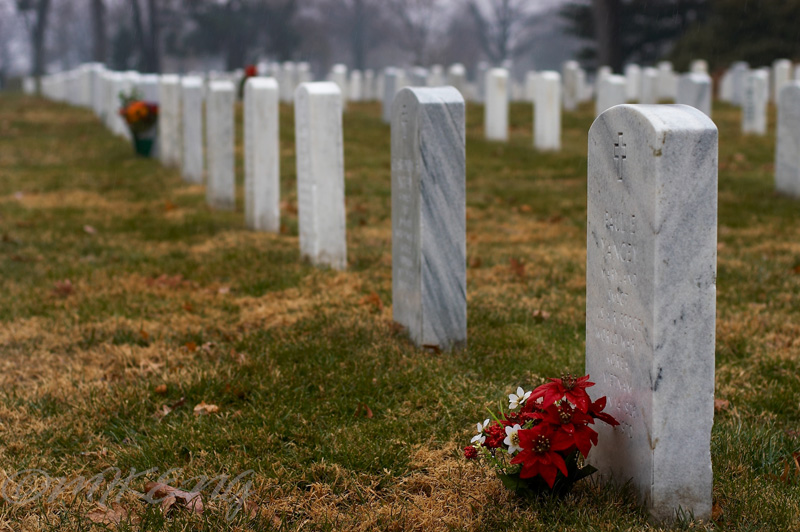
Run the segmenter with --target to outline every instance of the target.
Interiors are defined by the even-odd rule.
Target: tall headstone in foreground
[[[197,184],[203,184],[204,163],[203,142],[203,114],[204,84],[201,77],[185,77],[181,80],[182,100],[182,153],[183,160],[182,169],[182,175],[187,182]]]
[[[589,456],[589,462],[599,469],[602,478],[622,484],[628,482],[658,521],[674,519],[679,508],[699,519],[710,519],[712,503],[712,471],[710,441],[714,410],[718,132],[713,122],[699,110],[683,105],[622,105],[608,110],[596,120],[589,131],[588,178],[586,368],[593,382],[592,397],[608,397],[607,412],[620,421],[620,426],[595,425],[600,440]]]
[[[347,263],[344,163],[342,122],[342,94],[335,82],[306,83],[299,86],[295,95],[295,114],[299,232],[301,254],[316,265],[327,265],[338,270],[345,270]]]
[[[407,328],[410,336],[416,345],[446,350],[464,344],[467,338],[466,263],[465,103],[460,93],[453,86],[433,89],[419,88],[403,89],[396,97],[392,111],[392,258],[393,320]]]
[[[744,87],[742,107],[742,132],[746,134],[767,135],[767,109],[769,96],[768,75],[765,71],[753,70],[747,74]]]
[[[603,112],[611,107],[625,103],[627,99],[627,83],[625,78],[617,75],[609,74],[601,78],[598,84],[598,91],[596,103],[596,115],[598,116]]]
[[[504,141],[508,140],[508,101],[509,97],[508,90],[508,71],[500,68],[496,68],[487,71],[485,83],[485,135],[487,140]]]
[[[206,105],[206,126],[207,140],[208,174],[206,195],[208,204],[215,209],[233,210],[235,206],[234,137],[234,108],[236,96],[236,90],[233,82],[224,80],[210,82]]]
[[[245,137],[244,156],[245,178],[245,220],[247,227],[261,231],[280,232],[280,185],[279,162],[280,158],[279,139],[279,89],[277,81],[272,78],[254,77],[247,80],[244,92],[244,125]]]
[[[535,87],[534,104],[534,146],[540,150],[559,151],[561,147],[561,79],[559,72],[549,71],[538,73]]]
[[[794,81],[784,86],[779,96],[777,130],[775,168],[775,180],[777,192],[800,198],[800,81]]]
[[[682,75],[679,79],[676,103],[692,106],[700,110],[710,117],[711,115],[711,90],[712,82],[710,76],[704,73],[688,73]]]
[[[788,83],[791,81],[792,71],[792,62],[788,59],[778,59],[773,64],[772,74],[773,80],[773,92],[771,96],[772,101],[778,102],[781,89]]]

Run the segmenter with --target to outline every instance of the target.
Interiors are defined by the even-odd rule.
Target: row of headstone
[[[608,410],[620,423],[620,427],[601,426],[599,442],[588,458],[606,480],[631,485],[656,520],[671,520],[682,511],[700,519],[710,519],[712,506],[711,430],[714,412],[714,363],[718,138],[717,128],[705,113],[685,105],[654,106],[620,105],[602,113],[589,131],[587,242],[586,365],[598,396],[608,396]],[[467,340],[465,149],[465,106],[463,97],[454,88],[405,88],[398,93],[392,104],[392,266],[393,320],[405,328],[416,346],[444,350],[463,345]],[[487,107],[504,88],[506,73],[503,69],[486,71]],[[547,83],[537,83],[537,99],[542,97]],[[544,77],[548,81],[558,81],[552,73]]]
[[[236,202],[235,171],[235,106],[241,74],[228,75],[216,73],[207,76],[143,75],[136,72],[117,73],[94,64],[85,65],[74,71],[42,77],[42,92],[45,97],[93,109],[113,133],[130,137],[127,126],[119,115],[120,104],[119,95],[136,89],[146,100],[159,105],[158,133],[158,156],[163,165],[179,169],[186,183],[206,184],[206,201],[213,209],[234,210]],[[343,137],[342,132],[342,92],[336,83],[302,82],[294,89],[297,155],[298,210],[301,254],[315,264],[341,269],[346,268]],[[280,232],[279,104],[283,94],[280,83],[273,78],[256,76],[246,79],[244,87],[244,108],[245,225],[253,230]]]
[[[588,459],[606,480],[630,484],[655,518],[666,521],[682,511],[704,520],[711,517],[712,481],[710,438],[713,423],[718,131],[702,108],[711,96],[707,73],[694,71],[679,77],[676,97],[703,101],[695,105],[617,105],[602,112],[591,128],[588,141],[587,228],[586,369],[597,384],[596,395],[608,397],[608,412],[620,420],[620,427],[598,426],[599,442]],[[418,346],[447,350],[467,342],[465,103],[460,91],[450,88],[406,88],[391,94],[392,242],[393,319],[408,329],[411,338]],[[346,260],[342,123],[342,91],[335,82],[303,83],[295,90],[298,200],[301,251],[315,263],[344,269]],[[278,81],[255,77],[245,84],[245,212],[248,226],[278,230]],[[229,209],[233,204],[234,83],[216,79],[205,90],[202,79],[182,78],[180,82],[185,172],[191,145],[198,149],[196,131],[205,93],[210,203]],[[800,196],[800,82],[788,82],[779,93],[778,143],[776,151],[776,185],[780,191]],[[109,99],[101,81],[96,90],[80,76],[55,83],[51,77],[41,80],[46,94],[67,94],[83,105],[106,109]],[[560,108],[561,87],[558,72],[544,72],[536,78],[533,99],[538,113]],[[489,69],[486,73],[487,110],[507,106],[506,69]],[[762,72],[749,73],[742,94],[769,92]],[[605,85],[627,96],[627,80],[606,72],[597,92]],[[123,73],[108,73],[106,82],[113,89],[135,85],[136,79]],[[173,79],[163,75],[158,86],[163,105],[171,97]],[[556,129],[553,115],[537,128]]]

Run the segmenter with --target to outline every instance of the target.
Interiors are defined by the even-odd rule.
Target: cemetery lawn
[[[349,269],[343,273],[313,268],[298,257],[292,110],[281,108],[282,235],[259,234],[243,229],[241,128],[237,134],[238,209],[234,214],[207,209],[202,187],[183,184],[178,172],[133,156],[129,143],[111,136],[89,112],[42,100],[4,94],[0,99],[0,471],[5,500],[0,504],[0,530],[91,530],[116,521],[120,530],[655,530],[628,492],[584,482],[563,500],[520,501],[505,491],[494,475],[461,458],[475,425],[520,385],[530,390],[548,377],[584,371],[586,142],[592,106],[564,115],[564,150],[558,154],[537,153],[531,146],[531,109],[521,104],[512,105],[510,144],[482,141],[483,108],[469,106],[467,152],[469,348],[449,355],[416,350],[391,323],[390,135],[376,104],[352,105],[344,118]],[[712,438],[714,473],[714,523],[679,521],[674,527],[696,530],[800,530],[800,203],[773,193],[774,137],[741,137],[738,110],[720,105],[713,110],[720,129],[720,197],[716,388],[717,406]],[[253,483],[245,509],[227,521],[232,506],[206,492],[202,516],[181,509],[167,516],[127,491],[107,515],[97,499],[54,489],[59,479],[90,478],[105,471],[107,489],[114,474],[110,467],[129,473],[159,468],[130,482],[135,491],[174,467],[175,486],[193,477],[247,474]],[[38,469],[54,478],[48,492],[44,473],[31,475],[22,490],[45,495],[26,504],[11,504],[25,469]],[[218,407],[217,412],[196,416],[193,411],[201,402]]]

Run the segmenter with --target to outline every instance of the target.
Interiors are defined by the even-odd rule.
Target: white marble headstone
[[[183,154],[182,175],[187,182],[198,184],[203,184],[204,170],[203,118],[204,84],[202,77],[186,77],[181,79],[182,101],[182,124],[183,132],[182,139],[183,143],[182,150]]]
[[[679,79],[676,103],[692,106],[700,110],[710,117],[711,115],[711,92],[712,82],[710,76],[704,73],[688,73],[682,75]]]
[[[206,195],[208,204],[213,208],[232,211],[235,207],[235,180],[234,137],[235,133],[234,120],[234,107],[236,99],[236,89],[232,81],[210,81],[206,104],[206,121],[208,169],[207,191]]]
[[[599,82],[595,114],[598,116],[606,110],[614,106],[626,103],[627,97],[627,83],[626,78],[617,75],[609,74],[602,77]]]
[[[564,109],[570,111],[576,110],[579,103],[583,101],[582,88],[578,73],[581,69],[579,65],[576,61],[567,61],[563,66],[562,76],[564,85],[563,92],[563,101]]]
[[[788,59],[779,59],[773,62],[773,71],[772,75],[773,79],[773,91],[771,94],[771,100],[777,103],[779,99],[779,95],[781,90],[787,83],[791,81],[792,73],[792,62]]]
[[[508,115],[509,111],[508,102],[509,98],[508,89],[509,75],[507,70],[500,68],[495,68],[486,72],[485,87],[485,135],[487,140],[502,141],[508,140]]]
[[[626,89],[626,97],[627,101],[637,101],[640,99],[641,81],[642,71],[640,66],[635,64],[630,64],[625,67]]]
[[[746,134],[767,135],[767,112],[769,96],[768,75],[765,71],[757,70],[752,70],[746,75],[743,95],[742,110],[742,132]]]
[[[280,229],[280,157],[279,134],[279,89],[277,81],[272,78],[254,77],[247,80],[244,91],[244,107],[245,152],[244,156],[245,176],[245,220],[248,227],[257,230],[277,233]]]
[[[559,151],[561,147],[561,79],[560,73],[553,71],[538,72],[535,88],[534,103],[534,145],[537,149],[547,151]]]
[[[300,84],[295,95],[295,122],[298,200],[299,236],[301,254],[316,265],[327,265],[338,270],[345,270],[347,262],[344,162],[342,123],[342,94],[337,84],[330,82]]]
[[[596,120],[589,131],[588,176],[586,371],[597,385],[590,390],[593,398],[608,397],[607,412],[619,420],[619,427],[596,423],[600,443],[589,454],[589,462],[599,469],[601,479],[630,484],[656,520],[671,520],[679,509],[701,519],[710,519],[712,503],[712,471],[710,445],[714,408],[718,132],[713,122],[701,111],[684,105],[625,105],[610,109]]]
[[[800,81],[794,81],[785,85],[779,96],[776,144],[775,171],[775,184],[777,192],[800,198]]]
[[[650,67],[646,67],[642,73],[642,86],[640,94],[640,103],[645,104],[656,104],[659,100],[659,73],[657,69]]]
[[[394,320],[406,328],[416,345],[444,350],[463,345],[467,338],[466,251],[465,103],[460,93],[453,87],[436,88],[407,88],[400,91],[394,101],[392,114],[392,275]]]

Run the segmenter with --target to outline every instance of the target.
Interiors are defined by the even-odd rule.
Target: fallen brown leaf
[[[525,267],[524,263],[517,259],[512,257],[509,262],[510,262],[510,266],[513,273],[520,277],[525,277]]]
[[[54,283],[53,294],[59,297],[67,297],[73,293],[73,286],[70,280],[67,279],[62,281],[58,281]]]
[[[715,521],[719,520],[722,515],[723,511],[721,505],[717,504],[719,503],[714,503],[712,507],[712,520]]]
[[[201,494],[198,492],[187,492],[162,483],[148,482],[145,486],[145,499],[151,503],[160,501],[162,512],[166,514],[174,507],[184,508],[198,514],[203,514],[204,508]]]
[[[202,401],[193,408],[194,415],[204,415],[216,413],[219,411],[219,406],[212,404],[208,404]]]
[[[383,304],[379,295],[375,292],[371,292],[369,295],[365,296],[360,300],[360,304],[365,305],[371,305],[375,311],[379,311],[383,309]]]
[[[179,400],[171,405],[164,404],[155,415],[156,418],[160,420],[167,416],[169,414],[176,409],[185,404],[185,398],[181,397]]]
[[[528,213],[532,211],[532,207],[529,205],[525,204],[520,206],[520,211],[523,212]]]
[[[139,332],[141,338],[145,341],[149,341],[150,336],[148,332],[143,329],[142,328]]]
[[[373,418],[373,413],[369,406],[363,403],[359,403],[356,410],[354,417],[359,417],[362,411],[363,409],[364,411],[364,416],[368,418]]]
[[[128,519],[128,514],[127,510],[119,505],[113,505],[112,508],[102,505],[98,505],[97,509],[92,511],[87,514],[87,518],[94,523],[109,525],[119,525],[124,520]],[[138,517],[131,520],[137,522],[138,522]]]
[[[185,344],[185,348],[191,353],[196,351],[198,347],[196,343],[191,341]]]
[[[533,311],[532,315],[534,319],[537,323],[541,323],[549,318],[551,314],[549,312],[538,309]]]
[[[155,388],[154,392],[161,395],[165,395],[167,392],[167,385],[165,384],[161,384]]]
[[[191,303],[187,302],[185,302],[182,306],[183,309],[188,312],[192,312],[193,310],[193,306]]]
[[[482,262],[480,257],[474,257],[470,263],[470,267],[473,268],[480,268]]]
[[[169,200],[167,200],[164,205],[164,211],[169,212],[176,209],[177,207],[174,203]]]
[[[728,409],[730,405],[730,401],[723,399],[715,399],[714,402],[714,408],[716,412],[720,412],[724,411]]]

